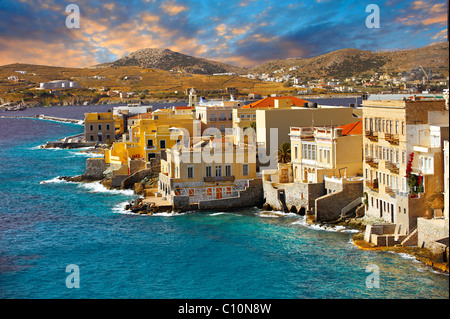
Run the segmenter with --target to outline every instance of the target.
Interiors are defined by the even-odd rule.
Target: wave
[[[38,184],[51,184],[68,183],[74,183],[76,182],[67,181],[63,179],[60,178],[60,176],[58,176],[51,179],[43,181],[42,181]]]
[[[265,218],[281,218],[279,217],[286,218],[299,218],[299,216],[297,214],[293,213],[287,213],[280,211],[261,211],[256,213],[257,216]]]
[[[75,156],[82,156],[94,158],[95,157],[99,157],[99,158],[104,156],[103,154],[87,152],[76,152],[73,151],[69,152],[69,153]]]
[[[227,214],[224,212],[217,212],[219,213],[214,213],[208,215],[210,216],[215,216]]]
[[[123,214],[127,215],[155,217],[168,217],[179,216],[187,214],[188,212],[179,213],[173,212],[173,211],[169,213],[167,212],[162,212],[150,214],[138,214],[134,213],[130,210],[125,209],[125,206],[130,202],[127,201],[119,203],[112,208],[113,213]]]
[[[130,211],[125,209],[125,205],[129,204],[129,202],[127,201],[116,204],[112,209],[112,210],[114,213],[125,214],[132,215],[136,215],[136,214]]]
[[[310,224],[306,222],[306,217],[304,217],[290,224],[293,225],[299,225],[304,226],[311,229],[327,231],[331,232],[350,233],[357,233],[360,231],[359,230],[347,228],[344,226],[340,225],[334,226],[324,225],[314,224]]]
[[[179,216],[187,214],[186,212],[178,213],[171,211],[173,212],[168,213],[166,212],[154,213],[150,216],[161,217],[168,217]]]
[[[89,192],[94,193],[101,193],[118,194],[130,196],[136,195],[135,194],[133,190],[123,190],[109,189],[104,186],[100,182],[96,181],[97,182],[84,183],[80,183],[79,186],[80,187],[87,189]]]

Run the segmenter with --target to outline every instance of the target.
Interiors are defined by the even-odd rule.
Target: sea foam
[[[80,187],[87,189],[89,192],[94,193],[100,193],[119,194],[124,195],[131,196],[135,195],[133,190],[123,190],[109,189],[107,188],[99,182],[97,181],[98,182],[84,183],[80,183],[79,186]]]

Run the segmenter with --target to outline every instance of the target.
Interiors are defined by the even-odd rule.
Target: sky
[[[290,1],[276,0],[177,0],[162,1],[152,0],[130,0],[126,1],[108,0],[0,0],[0,64],[23,63],[70,67],[86,67],[119,59],[134,51],[145,48],[167,48],[173,51],[244,67],[251,67],[274,59],[291,58],[309,58],[340,49],[351,48],[373,51],[389,51],[418,48],[447,40],[447,0],[423,0],[412,1],[396,0],[350,0],[346,1],[326,0]],[[379,28],[368,28],[365,21],[369,17],[372,22],[373,11],[366,12],[366,6],[376,4],[379,9]],[[67,28],[66,19],[74,23],[72,12],[65,12],[68,4],[76,4],[79,9],[79,28]]]

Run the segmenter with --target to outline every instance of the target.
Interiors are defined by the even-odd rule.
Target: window
[[[109,131],[110,130],[110,126],[108,123],[106,126],[106,130]]]
[[[243,167],[243,176],[247,176],[249,173],[249,169],[248,164],[243,164],[242,169]]]
[[[164,140],[160,140],[160,149],[165,149],[166,147],[166,141]]]
[[[212,168],[211,166],[207,166],[206,169],[206,177],[212,177]]]
[[[158,120],[159,116],[157,115],[155,115],[154,118],[156,120]]]
[[[90,125],[90,131],[93,131],[94,130],[94,126],[92,125]]]
[[[153,140],[154,139],[151,139],[147,140],[147,147],[149,148],[153,148],[154,147]]]
[[[98,130],[101,131],[102,130],[102,126],[100,123],[98,126]]]
[[[225,165],[225,176],[232,176],[231,171],[231,165]]]
[[[154,153],[148,153],[147,156],[149,162],[151,159],[156,157],[156,154]]]
[[[215,169],[215,173],[216,177],[221,177],[222,175],[222,166],[220,165],[216,165]]]
[[[92,135],[90,135],[90,141],[94,141],[94,136]]]
[[[189,178],[193,178],[194,176],[194,167],[192,166],[188,166],[187,169],[187,177]]]
[[[110,140],[110,135],[106,135],[106,139],[107,141]]]
[[[298,159],[298,146],[294,146],[294,159]]]
[[[245,117],[244,113],[243,115],[242,113],[240,116],[241,119],[244,119]]]

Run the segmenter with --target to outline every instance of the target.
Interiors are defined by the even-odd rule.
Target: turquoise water
[[[168,298],[240,298],[299,299],[310,298],[449,298],[449,278],[406,256],[385,252],[362,251],[353,246],[350,240],[352,233],[307,226],[299,216],[290,214],[279,217],[275,215],[264,216],[255,208],[230,213],[214,212],[192,212],[181,215],[138,216],[127,214],[122,210],[123,203],[135,197],[128,191],[109,191],[96,184],[58,183],[55,177],[77,175],[84,172],[86,156],[75,150],[58,150],[38,149],[39,144],[83,131],[81,126],[27,119],[0,119],[0,153],[2,160],[0,174],[0,298]],[[80,289],[67,289],[66,284],[66,267],[71,264],[79,265],[80,274]],[[379,269],[379,288],[367,288],[366,283],[368,265],[376,265]]]

